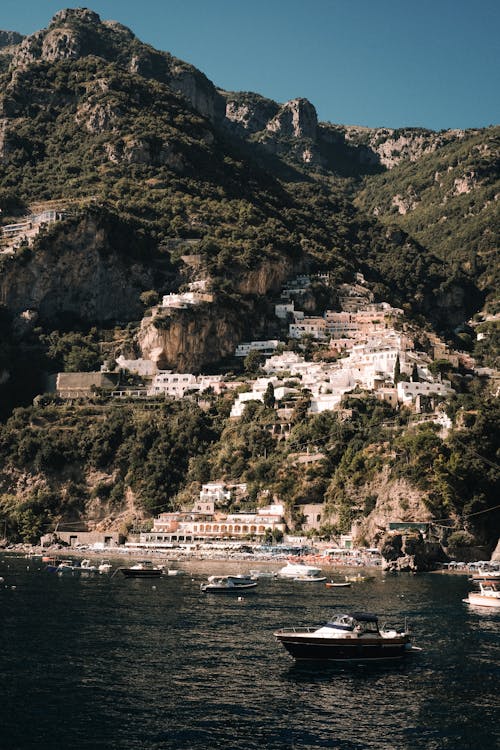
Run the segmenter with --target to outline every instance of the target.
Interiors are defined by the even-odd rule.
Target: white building
[[[116,363],[119,369],[125,370],[143,377],[152,377],[157,374],[158,370],[156,363],[154,361],[140,358],[132,360],[127,360],[122,354],[116,359]]]
[[[268,355],[273,354],[280,343],[278,340],[264,340],[258,341],[244,342],[238,345],[235,350],[235,357],[245,357],[252,351],[256,351],[264,355]]]
[[[290,302],[284,302],[275,304],[275,314],[279,319],[286,320],[288,316],[294,314],[294,302],[292,301]]]
[[[152,531],[141,533],[140,542],[143,546],[158,546],[170,544],[174,542],[189,542],[232,538],[241,539],[249,536],[262,537],[278,529],[283,534],[286,528],[283,518],[284,509],[282,504],[275,504],[261,508],[252,513],[221,514],[214,511],[211,505],[202,503],[203,511],[193,510],[187,513],[164,513],[154,519]]]
[[[269,357],[263,365],[263,369],[269,374],[274,373],[279,373],[288,372],[297,375],[307,370],[310,365],[302,356],[292,351],[285,351],[281,354]]]
[[[187,391],[195,391],[202,392],[209,388],[213,389],[215,393],[219,393],[226,388],[222,375],[204,375],[196,376],[190,373],[175,373],[171,371],[159,371],[153,379],[147,394],[152,396],[161,395],[169,396],[175,398],[182,398]]]
[[[162,300],[161,307],[166,308],[184,309],[190,306],[197,305],[206,302],[213,302],[213,294],[196,291],[187,291],[189,292],[176,293],[172,293],[163,296]]]
[[[160,371],[153,379],[151,386],[148,391],[148,395],[161,395],[170,396],[174,398],[182,398],[187,390],[198,390],[198,385],[196,376],[189,373],[175,373],[171,371]]]
[[[317,340],[326,340],[326,322],[324,318],[320,317],[305,317],[299,321],[297,320],[289,325],[289,337],[295,339],[299,339],[306,335],[310,335]]]
[[[403,404],[410,404],[414,402],[418,396],[439,397],[447,397],[453,394],[454,390],[448,382],[436,382],[432,383],[416,382],[399,382],[397,385],[398,401]]]

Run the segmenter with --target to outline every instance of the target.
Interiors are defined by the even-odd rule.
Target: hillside
[[[497,449],[493,438],[498,418],[491,386],[448,360],[434,362],[437,373],[452,377],[456,394],[447,408],[453,419],[452,433],[442,436],[434,426],[410,426],[405,408],[394,409],[359,390],[342,407],[353,413],[345,424],[336,413],[308,415],[306,388],[293,408],[287,438],[279,443],[272,435],[277,411],[252,403],[238,423],[229,418],[232,397],[208,394],[202,407],[189,400],[112,403],[96,389],[87,401],[65,402],[46,393],[56,372],[96,372],[104,365],[155,353],[159,367],[185,373],[224,369],[239,342],[282,335],[273,307],[285,284],[300,273],[328,280],[311,285],[305,311],[322,314],[327,307],[340,310],[340,287],[361,277],[372,300],[388,302],[405,313],[403,327],[431,353],[438,332],[449,342],[473,347],[473,330],[465,327],[473,314],[494,315],[497,280],[498,127],[470,132],[374,129],[319,122],[313,103],[302,98],[279,104],[252,92],[223,92],[195,67],[140,42],[129,29],[83,8],[58,12],[46,28],[28,37],[0,31],[0,514],[11,537],[30,539],[55,522],[126,525],[192,500],[203,481],[221,479],[247,481],[254,504],[271,494],[286,501],[291,525],[301,526],[299,507],[308,502],[322,505],[336,534],[358,520],[368,541],[377,540],[377,524],[396,516],[450,519],[452,525],[493,506]],[[203,288],[203,304],[157,311],[163,294]],[[476,347],[484,364],[496,364],[498,338],[486,334]],[[490,545],[494,531],[480,517],[469,525],[477,541]],[[311,466],[297,462],[297,446],[317,449],[321,458]],[[140,385],[141,379],[126,374],[125,385]],[[480,461],[475,460],[475,444],[481,444]]]
[[[357,197],[356,203],[368,213],[391,225],[396,224],[452,267],[459,268],[476,279],[478,287],[485,295],[493,312],[499,284],[498,253],[500,142],[500,128],[493,127],[485,131],[462,132],[458,139],[446,143],[434,154],[425,153],[416,161],[403,161],[388,172],[365,181],[363,188]]]

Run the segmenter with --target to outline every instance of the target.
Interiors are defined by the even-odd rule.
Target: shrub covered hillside
[[[472,391],[458,396],[449,407],[457,425],[444,440],[432,424],[408,427],[405,414],[393,412],[386,403],[349,396],[343,405],[351,411],[350,420],[340,422],[338,413],[329,412],[307,417],[298,401],[287,440],[279,441],[271,434],[277,412],[261,403],[249,402],[241,421],[228,420],[228,401],[213,399],[209,411],[202,411],[190,401],[111,406],[95,401],[84,406],[57,404],[18,409],[0,429],[0,510],[9,538],[35,541],[42,530],[63,523],[111,521],[123,529],[143,518],[194,503],[202,482],[217,480],[248,483],[250,507],[268,502],[271,496],[285,503],[290,528],[301,529],[303,503],[323,503],[325,511],[324,535],[348,531],[355,520],[365,523],[372,517],[380,519],[392,483],[397,489],[391,500],[400,504],[399,513],[405,509],[408,497],[416,493],[431,520],[465,529],[478,544],[494,544],[500,518],[497,507],[499,474],[496,438],[499,426],[498,401]],[[305,463],[298,459],[308,451],[315,460]],[[375,531],[367,541],[377,541]]]
[[[493,308],[500,280],[498,258],[500,136],[500,127],[493,127],[486,130],[464,132],[455,140],[445,145],[437,152],[423,156],[415,162],[403,162],[388,172],[367,179],[355,202],[369,213],[390,224],[396,224],[443,260],[447,261],[451,268],[458,268],[477,279],[478,285]]]

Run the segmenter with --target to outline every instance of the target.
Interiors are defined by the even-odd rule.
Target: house
[[[274,504],[258,509],[254,512],[224,514],[213,510],[213,504],[201,505],[210,512],[198,512],[196,503],[192,511],[175,513],[164,513],[154,519],[152,531],[140,533],[139,545],[144,547],[167,546],[173,543],[228,539],[243,539],[250,536],[257,537],[263,537],[270,533],[277,531],[284,533],[286,526],[283,520],[284,509],[282,504]]]
[[[274,353],[280,342],[277,340],[264,340],[258,341],[244,342],[238,345],[235,350],[235,357],[245,357],[252,351],[256,351],[264,355],[269,355]]]
[[[117,385],[119,378],[118,373],[100,372],[85,372],[65,373],[58,373],[56,379],[56,391],[58,396],[63,399],[82,398],[88,398],[95,394],[97,388],[111,392]]]
[[[310,335],[317,340],[322,340],[326,339],[326,322],[324,318],[320,317],[304,317],[303,320],[294,322],[289,325],[289,337],[295,339],[299,339],[306,335]]]

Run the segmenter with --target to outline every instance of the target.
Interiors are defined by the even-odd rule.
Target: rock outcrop
[[[41,237],[21,264],[12,262],[6,265],[0,278],[0,302],[5,305],[14,316],[20,316],[27,310],[37,313],[39,319],[44,323],[57,322],[67,315],[92,323],[99,321],[132,320],[140,318],[143,308],[139,299],[141,291],[153,287],[153,277],[151,269],[122,255],[110,239],[108,231],[94,218],[86,216],[78,220],[58,227],[50,234],[50,242]]]
[[[285,103],[280,109],[275,116],[266,126],[266,130],[271,133],[287,137],[315,139],[316,137],[318,123],[316,111],[313,105],[306,99],[302,98],[298,98]]]
[[[138,336],[138,342],[143,358],[155,361],[159,369],[173,369],[179,372],[197,372],[205,365],[216,362],[233,354],[236,346],[241,339],[242,322],[234,312],[217,306],[201,305],[194,309],[177,310],[171,314],[143,319]]]
[[[420,533],[410,533],[406,534],[396,533],[389,533],[383,538],[380,549],[383,560],[382,569],[398,572],[421,572],[435,569],[438,562],[444,562],[447,558],[439,544],[425,541]]]

